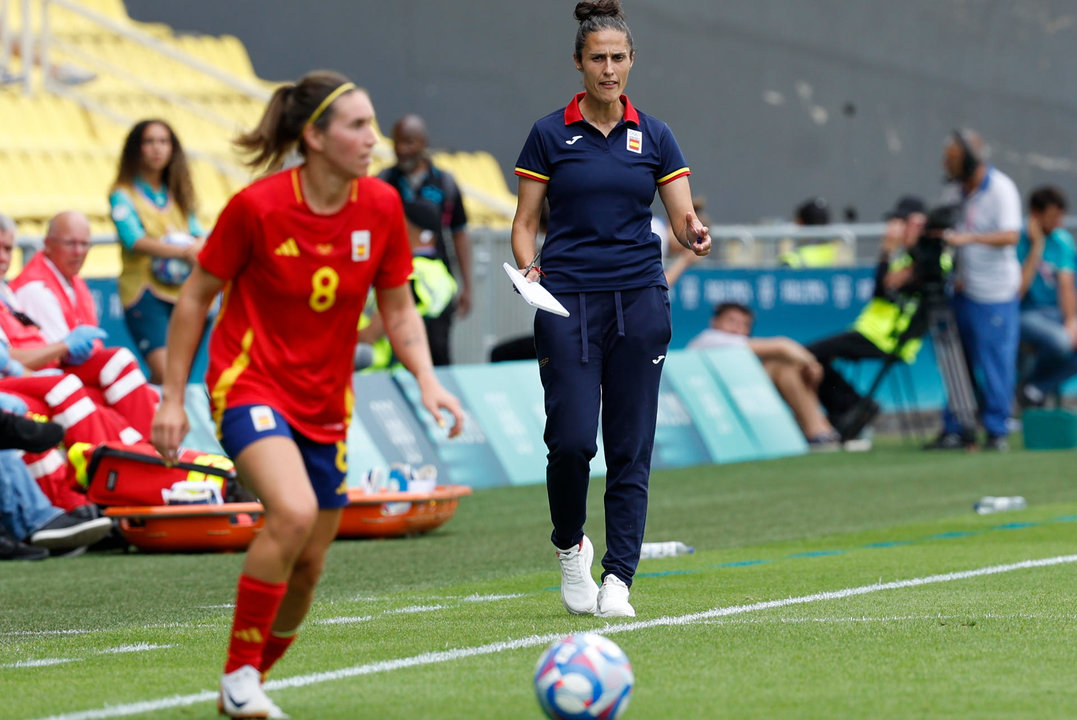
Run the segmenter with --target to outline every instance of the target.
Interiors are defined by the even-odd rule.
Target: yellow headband
[[[310,117],[306,123],[308,125],[312,125],[318,121],[322,114],[334,100],[344,93],[358,88],[352,83],[346,82],[334,90],[328,95],[323,100]]]

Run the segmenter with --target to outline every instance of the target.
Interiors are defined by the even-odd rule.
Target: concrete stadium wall
[[[802,199],[818,193],[829,199],[838,220],[846,206],[871,222],[902,193],[914,191],[930,199],[939,193],[941,141],[953,126],[979,128],[992,145],[994,162],[1014,177],[1025,196],[1034,184],[1052,181],[1077,198],[1077,77],[1070,57],[1077,46],[1077,8],[1064,0],[758,0],[745,3],[704,0],[625,0],[638,51],[628,90],[635,104],[669,123],[694,169],[693,190],[709,197],[709,208],[716,222],[749,222],[787,216]],[[385,129],[402,113],[413,111],[427,117],[436,147],[491,151],[508,174],[533,120],[565,103],[581,84],[570,57],[576,27],[570,2],[322,0],[311,2],[125,0],[130,13],[136,19],[167,22],[179,31],[235,34],[243,40],[261,77],[290,80],[313,68],[330,67],[346,72],[370,90]]]

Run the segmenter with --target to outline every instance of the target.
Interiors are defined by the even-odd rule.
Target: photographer
[[[833,360],[885,359],[895,352],[903,362],[912,363],[920,347],[923,328],[908,329],[920,305],[920,291],[923,275],[940,277],[949,264],[949,257],[936,253],[933,259],[923,261],[932,263],[937,272],[916,269],[917,245],[927,221],[924,202],[919,197],[905,196],[884,216],[886,227],[876,271],[873,298],[863,309],[850,330],[811,343],[807,348],[823,366],[823,377],[818,389],[819,400],[826,410],[831,423],[845,441],[857,437],[879,412],[879,405],[870,399],[865,411],[856,411],[862,397],[833,366]]]
[[[961,206],[954,229],[944,232],[945,243],[956,249],[955,280],[952,304],[964,352],[976,383],[980,400],[980,419],[987,433],[986,449],[1007,450],[1008,420],[1014,395],[1019,328],[1018,293],[1021,282],[1021,270],[1015,250],[1022,224],[1021,200],[1016,187],[1011,178],[983,161],[983,143],[979,135],[971,131],[955,131],[945,145],[943,164],[949,183],[942,202]],[[944,430],[926,449],[963,449],[975,445],[975,428],[963,427],[953,411],[953,398],[949,398],[943,416]]]

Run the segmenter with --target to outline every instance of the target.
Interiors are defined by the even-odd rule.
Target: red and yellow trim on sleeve
[[[291,179],[296,201],[302,204],[303,200],[303,196],[299,172],[299,166],[292,168],[291,173]]]
[[[226,407],[226,398],[239,376],[250,366],[250,349],[253,345],[254,333],[253,328],[248,328],[241,341],[241,350],[234,360],[231,366],[222,372],[211,392],[211,397],[213,401],[213,419],[217,429],[217,437],[221,437],[221,425]]]
[[[537,181],[543,183],[548,183],[550,179],[549,176],[545,175],[519,167],[514,168],[514,174],[521,177]]]
[[[692,174],[688,167],[683,167],[657,180],[657,185],[661,186],[681,177]]]

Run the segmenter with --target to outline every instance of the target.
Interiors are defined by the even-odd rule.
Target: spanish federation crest
[[[367,261],[370,256],[370,247],[371,235],[369,230],[358,230],[352,232],[351,236],[352,254],[352,260],[356,262]]]
[[[627,150],[638,154],[642,154],[642,132],[638,130],[630,129],[627,132]]]

